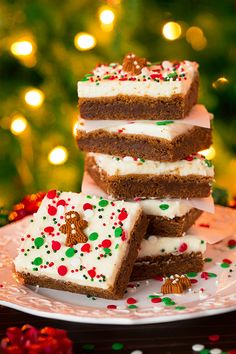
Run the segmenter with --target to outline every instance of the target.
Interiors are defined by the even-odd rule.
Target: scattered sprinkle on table
[[[112,350],[121,350],[125,347],[124,346],[122,343],[116,342],[117,343],[113,343],[112,346]]]
[[[196,352],[202,352],[200,351],[204,350],[205,346],[204,348],[204,345],[200,344],[195,344],[192,346],[192,350]]]

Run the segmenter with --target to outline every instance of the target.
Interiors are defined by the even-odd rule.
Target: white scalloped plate
[[[191,277],[194,283],[191,291],[185,294],[168,296],[172,299],[167,305],[163,302],[153,303],[152,296],[160,295],[161,280],[153,280],[131,283],[123,300],[115,301],[89,297],[83,295],[73,294],[66,292],[41,288],[27,287],[18,282],[14,274],[13,261],[17,253],[18,241],[28,224],[29,219],[25,217],[22,221],[0,228],[0,304],[34,315],[63,320],[88,323],[113,324],[142,324],[166,322],[219,314],[236,309],[236,250],[228,247],[228,238],[214,245],[208,246],[207,257],[213,260],[205,263],[205,271],[210,273],[208,279],[202,278],[200,274]],[[233,262],[227,268],[222,268],[222,259],[228,259]],[[136,303],[130,306],[127,302],[128,297],[135,299]],[[117,309],[109,309],[109,305],[115,305]]]

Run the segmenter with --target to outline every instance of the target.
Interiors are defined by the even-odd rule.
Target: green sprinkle
[[[160,204],[159,207],[161,210],[165,210],[169,209],[169,205],[167,204]]]
[[[81,82],[85,81],[89,81],[90,80],[86,77],[85,77],[80,80]]]
[[[205,257],[204,262],[211,262],[212,260],[212,258],[206,258]]]
[[[118,343],[113,343],[112,346],[112,350],[122,350],[124,347],[125,346],[121,343],[116,342]]]
[[[38,248],[40,248],[44,243],[44,239],[41,237],[37,237],[34,241],[35,246]]]
[[[223,262],[222,264],[221,262],[221,267],[224,268],[229,268],[230,266],[231,265],[225,262]]]
[[[175,72],[174,72],[167,74],[168,79],[169,78],[173,78],[173,79],[178,77],[178,74]]]
[[[191,278],[198,276],[197,275],[197,273],[195,272],[190,272],[186,274],[188,275],[187,276]]]
[[[205,163],[208,167],[212,167],[212,162],[210,160],[206,159],[205,158]]]
[[[99,206],[103,207],[107,206],[109,202],[107,200],[103,199],[104,200],[99,201],[98,205],[99,203]]]
[[[94,232],[89,235],[89,240],[94,241],[99,237],[97,236],[99,236],[97,232]]]
[[[105,80],[110,78],[112,76],[109,75],[107,75],[102,78],[105,79]]]
[[[65,254],[68,258],[73,257],[75,253],[75,249],[73,248],[68,248],[65,253]]]
[[[212,278],[218,277],[217,276],[217,274],[208,272],[208,276]]]
[[[134,309],[138,308],[138,306],[133,304],[132,304],[127,307],[130,309]]]
[[[160,296],[158,295],[149,295],[148,297],[152,299],[155,298],[160,298]]]
[[[34,259],[33,264],[39,266],[37,265],[41,265],[43,263],[43,259],[40,257],[38,257]]]
[[[92,199],[92,196],[88,195],[87,194],[86,198],[91,199]]]
[[[121,237],[121,236],[123,232],[122,228],[120,227],[119,227],[115,229],[115,237]]]
[[[118,249],[119,248],[119,244],[116,244],[115,249]]]
[[[139,158],[140,161],[144,163],[145,161],[145,159],[141,158]]]
[[[183,310],[187,308],[184,306],[176,306],[175,309],[178,310]]]
[[[201,240],[201,244],[204,244],[206,242],[203,240]]]
[[[112,253],[110,252],[112,251],[108,248],[104,248],[105,255],[106,254]]]
[[[211,352],[207,349],[204,349],[200,351],[200,354],[208,354]]]
[[[162,121],[156,122],[156,125],[160,126],[165,125],[172,124],[175,122],[171,120],[164,120],[166,121]]]
[[[94,350],[95,346],[94,344],[85,344],[82,346],[83,350],[87,351],[91,351]]]

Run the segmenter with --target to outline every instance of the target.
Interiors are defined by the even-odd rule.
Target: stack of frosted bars
[[[141,205],[149,220],[148,232],[143,241],[132,274],[132,280],[148,279],[159,275],[164,276],[179,273],[198,272],[202,270],[206,243],[198,237],[189,233],[189,229],[212,201],[210,197],[214,173],[212,163],[198,152],[210,147],[212,142],[211,115],[204,106],[197,104],[199,77],[197,63],[188,61],[174,62],[165,61],[159,64],[151,64],[145,59],[129,53],[121,64],[100,65],[78,82],[78,90],[80,114],[76,138],[79,148],[86,153],[84,178],[82,192],[132,201]]]

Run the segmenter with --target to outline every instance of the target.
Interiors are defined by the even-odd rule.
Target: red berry
[[[62,265],[60,266],[59,266],[57,270],[58,270],[58,274],[61,276],[65,276],[67,274],[68,270],[66,266]]]

